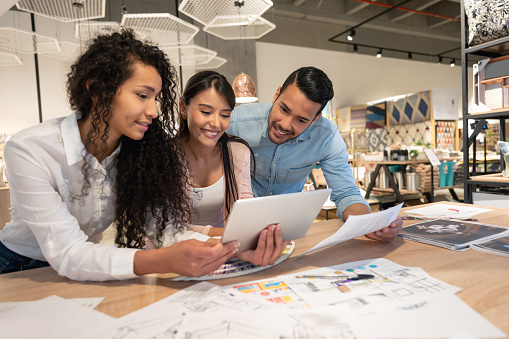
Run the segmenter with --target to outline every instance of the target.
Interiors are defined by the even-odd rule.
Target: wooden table
[[[274,267],[249,275],[221,280],[212,280],[219,285],[226,285],[273,277],[283,274],[372,258],[383,257],[402,265],[412,267],[420,267],[435,278],[463,289],[458,296],[504,332],[509,334],[509,258],[485,253],[473,250],[458,252],[397,238],[389,243],[381,243],[361,237],[330,247],[305,257],[296,257],[337,230],[342,223],[339,218],[313,224],[306,237],[295,241],[296,245],[295,253],[289,259]],[[50,267],[0,275],[0,302],[37,300],[55,294],[65,298],[90,297],[105,297],[96,309],[112,316],[120,317],[157,301],[193,284],[195,282],[175,282],[171,280],[172,274],[147,276],[125,281],[97,282],[76,282],[60,276]],[[491,224],[505,226],[509,224],[508,209],[493,208],[493,211],[478,215],[479,220]],[[402,209],[411,211],[419,205]],[[405,221],[405,225],[410,225],[416,221]]]

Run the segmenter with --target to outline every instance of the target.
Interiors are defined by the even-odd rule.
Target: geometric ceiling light
[[[185,44],[189,43],[198,32],[200,28],[188,23],[181,19],[168,13],[156,13],[154,14],[124,14],[120,25],[124,27],[128,27],[142,34],[145,34],[147,39],[149,39],[161,46],[168,45],[172,45]]]
[[[0,66],[9,66],[22,65],[22,63],[20,59],[19,59],[17,55],[13,54],[6,53],[0,52]]]
[[[17,52],[30,54],[46,52],[59,52],[60,48],[57,40],[56,39],[40,35],[33,33],[11,28],[0,28],[0,48]]]
[[[273,5],[272,1],[268,0],[248,0],[250,1],[238,0],[235,1],[235,6],[232,5],[233,0],[229,1],[221,0],[183,0],[179,7],[179,11],[199,22],[206,26],[210,26],[239,25],[239,13],[236,6],[242,7],[242,14],[240,17],[240,25],[248,25],[252,23]]]
[[[93,38],[98,35],[107,34],[120,31],[120,24],[117,22],[95,21],[88,21],[76,23],[75,28],[75,35],[77,39],[82,40],[88,40]]]
[[[258,39],[269,32],[276,28],[276,25],[267,20],[262,17],[258,17],[252,24],[245,26],[241,26],[245,34],[241,35],[237,26],[227,25],[229,26],[206,26],[203,30],[208,33],[212,34],[218,37],[226,40],[245,39]]]
[[[20,0],[16,5],[17,9],[51,18],[63,22],[69,22],[89,19],[102,18],[105,16],[105,10],[106,0]]]
[[[60,45],[61,51],[59,52],[41,53],[42,55],[46,55],[50,57],[71,61],[76,60],[77,58],[81,53],[81,45],[76,43],[70,42],[60,42]]]
[[[182,46],[166,46],[160,47],[168,56],[172,63],[178,66],[183,66],[204,65],[210,62],[218,53],[214,51],[197,45],[186,45]]]
[[[218,68],[227,62],[227,59],[215,56],[207,63],[206,64],[202,64],[196,65],[196,70],[205,70],[216,69]]]

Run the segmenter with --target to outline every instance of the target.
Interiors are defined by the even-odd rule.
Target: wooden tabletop
[[[296,240],[296,248],[294,254],[281,264],[253,274],[227,279],[210,281],[219,285],[226,285],[273,277],[278,275],[361,260],[382,257],[408,267],[420,267],[433,277],[463,289],[457,295],[463,300],[504,332],[509,334],[509,258],[472,250],[459,252],[397,238],[389,243],[382,243],[361,237],[327,248],[304,257],[296,257],[336,231],[343,223],[338,219],[314,223],[305,238]],[[174,274],[152,275],[124,281],[96,282],[76,282],[60,276],[51,267],[0,275],[0,302],[37,300],[55,294],[65,298],[94,297],[105,297],[96,309],[111,316],[120,317],[157,301],[195,283],[193,282],[175,282],[171,280]],[[492,208],[494,210],[476,216],[480,221],[490,224],[505,226],[509,225],[508,209]],[[416,222],[405,220],[404,225],[410,225]],[[407,211],[423,205],[401,209]],[[439,202],[454,205],[458,203]]]

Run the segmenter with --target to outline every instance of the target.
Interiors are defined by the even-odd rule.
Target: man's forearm
[[[354,203],[346,208],[343,213],[343,217],[345,221],[347,220],[350,215],[359,215],[372,213],[369,207],[364,204],[358,203]]]

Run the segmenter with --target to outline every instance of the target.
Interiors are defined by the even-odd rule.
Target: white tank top
[[[223,227],[224,185],[224,175],[217,182],[210,186],[202,188],[191,187],[190,196],[191,203],[190,218],[190,224],[207,226],[205,225],[210,225],[216,227]]]

